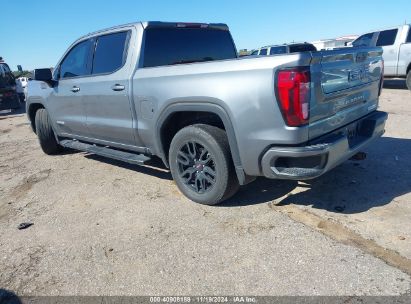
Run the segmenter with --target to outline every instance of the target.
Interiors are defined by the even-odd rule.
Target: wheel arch
[[[156,137],[156,148],[158,155],[163,161],[166,166],[169,167],[168,158],[168,148],[164,136],[164,129],[167,128],[171,118],[177,113],[192,112],[209,113],[218,117],[222,123],[227,135],[229,143],[231,155],[232,157],[236,173],[240,184],[245,184],[252,179],[245,174],[241,161],[240,156],[237,139],[233,125],[227,111],[222,107],[216,104],[204,103],[178,103],[167,106],[162,112],[157,121],[155,131]],[[195,123],[194,119],[191,123]]]
[[[34,133],[36,133],[35,118],[36,112],[40,109],[45,109],[45,106],[41,103],[36,103],[38,102],[34,103],[33,103],[28,106],[27,113],[30,123],[32,129]]]

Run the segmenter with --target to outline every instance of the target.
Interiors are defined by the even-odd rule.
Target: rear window
[[[381,31],[378,37],[378,39],[376,45],[377,46],[386,46],[393,45],[395,41],[398,31],[398,29],[393,29],[391,30]]]
[[[314,45],[310,44],[299,44],[297,45],[291,45],[289,46],[290,50],[290,53],[303,52],[313,51],[317,51],[317,50]]]
[[[230,33],[226,31],[214,29],[194,28],[152,28],[145,31],[144,67],[152,67],[179,64],[207,61],[221,60],[237,58],[237,53],[232,40]]]
[[[281,54],[283,54],[287,52],[287,50],[285,46],[281,46],[279,47],[271,47],[270,50],[270,55]]]
[[[3,88],[7,86],[11,86],[15,85],[15,80],[13,75],[12,74],[10,69],[7,64],[3,63],[1,64],[0,65],[0,88]]]

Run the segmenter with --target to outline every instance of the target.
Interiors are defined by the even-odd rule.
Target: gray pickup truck
[[[377,110],[382,83],[383,60],[381,47],[344,48],[338,50],[258,57],[238,58],[236,48],[227,26],[223,24],[192,24],[184,23],[140,22],[111,28],[86,35],[73,43],[59,61],[52,75],[49,69],[35,72],[36,81],[31,81],[28,88],[27,115],[45,153],[54,155],[66,147],[136,164],[143,165],[153,157],[159,157],[169,169],[179,189],[191,200],[204,204],[217,204],[232,196],[240,187],[260,176],[275,179],[303,180],[318,177],[346,160],[383,133],[387,114]]]

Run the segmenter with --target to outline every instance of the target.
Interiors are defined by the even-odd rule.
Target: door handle
[[[113,91],[122,91],[126,88],[125,87],[124,85],[116,84],[111,87]]]
[[[80,91],[80,88],[76,86],[73,86],[71,90],[71,91],[75,93]]]

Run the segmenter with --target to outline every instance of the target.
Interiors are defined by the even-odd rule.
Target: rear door
[[[134,146],[138,144],[134,135],[134,127],[135,120],[132,113],[133,109],[130,99],[130,77],[134,68],[131,57],[133,52],[128,52],[132,31],[133,30],[129,29],[109,33],[95,37],[95,43],[91,76],[83,85],[82,89],[87,118],[87,124],[90,134],[91,139],[100,141],[109,145],[121,147]]]
[[[379,32],[379,34],[376,42],[376,46],[379,46],[383,48],[384,68],[384,74],[388,76],[395,76],[397,73],[397,67],[399,51],[399,41],[396,43],[397,38],[399,40],[399,32],[398,28],[386,30]]]
[[[380,84],[383,63],[382,62],[382,49],[376,47],[370,48],[348,48],[318,52],[313,53],[313,58],[311,68],[311,82],[313,87],[311,92],[310,115],[309,137],[314,138],[320,135],[330,132],[351,122],[377,109]]]

